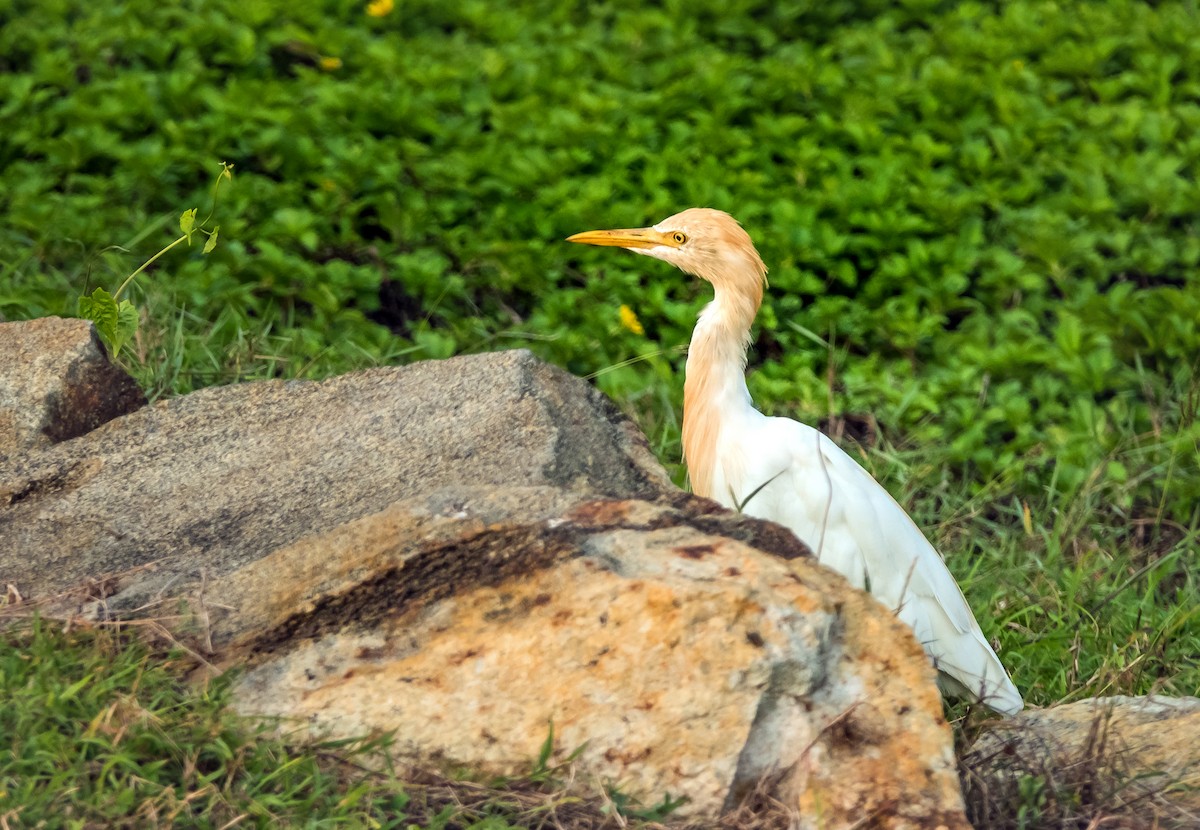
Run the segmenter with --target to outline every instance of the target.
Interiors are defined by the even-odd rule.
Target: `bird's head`
[[[761,295],[767,270],[747,233],[735,219],[725,212],[707,208],[690,208],[647,228],[587,231],[568,237],[567,241],[594,245],[620,247],[665,261],[688,273],[706,280],[718,288],[728,288],[738,292]]]

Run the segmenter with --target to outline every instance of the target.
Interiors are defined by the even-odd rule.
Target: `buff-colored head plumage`
[[[713,284],[718,290],[725,289],[750,297],[756,309],[761,300],[767,269],[747,233],[733,217],[723,211],[707,208],[689,208],[647,228],[591,231],[569,237],[568,241],[597,245],[623,247],[636,253],[660,259]]]

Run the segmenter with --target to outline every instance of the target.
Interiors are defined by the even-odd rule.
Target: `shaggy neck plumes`
[[[710,498],[718,498],[724,494],[713,493],[716,455],[722,425],[738,414],[753,408],[745,380],[746,350],[749,344],[751,325],[761,303],[765,270],[755,253],[753,260],[745,263],[749,272],[738,279],[713,279],[715,298],[702,312],[692,337],[686,367],[682,442],[685,460],[693,493]]]

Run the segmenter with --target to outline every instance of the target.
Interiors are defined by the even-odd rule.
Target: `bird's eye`
[[[679,231],[677,231],[672,234],[672,238],[674,242],[680,245],[686,243],[688,238],[687,235]]]

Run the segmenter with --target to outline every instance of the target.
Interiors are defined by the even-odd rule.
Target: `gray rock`
[[[45,446],[82,435],[110,420],[144,406],[147,400],[134,380],[111,362],[91,323],[83,320],[51,317],[22,322],[0,322],[0,463],[22,451]]]
[[[1026,711],[986,732],[963,759],[964,783],[971,819],[979,826],[994,826],[996,820],[1024,811],[1032,822],[1031,804],[1040,804],[1039,825],[1200,828],[1200,698],[1114,696],[1088,699],[1043,710]]]
[[[0,461],[0,577],[32,600],[110,574],[155,565],[127,587],[127,602],[140,602],[179,578],[196,578],[201,564],[210,576],[220,575],[294,541],[382,509],[396,501],[451,484],[503,486],[546,485],[603,496],[654,496],[673,489],[641,435],[601,393],[522,350],[367,371],[318,382],[265,382],[210,389],[147,407],[74,440]]]

